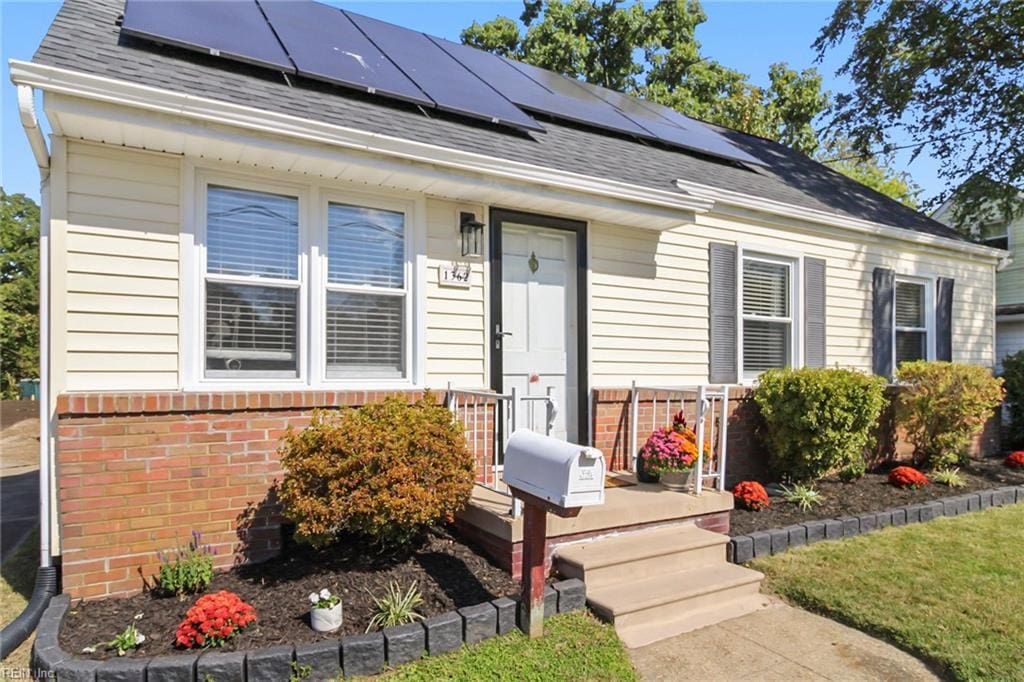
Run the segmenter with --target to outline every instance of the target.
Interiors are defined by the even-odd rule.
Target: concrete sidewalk
[[[696,680],[708,682],[778,680],[832,680],[846,682],[861,680],[940,680],[924,663],[895,647],[838,623],[793,607],[774,599],[771,606],[755,613],[629,651],[633,662],[642,680]]]

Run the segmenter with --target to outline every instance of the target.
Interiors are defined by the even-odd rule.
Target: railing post
[[[697,454],[696,470],[697,474],[694,484],[694,490],[696,495],[702,494],[704,467],[704,458],[703,458],[705,435],[705,427],[704,418],[706,407],[706,385],[702,384],[698,386],[697,396],[696,415],[697,418],[695,426],[696,430]]]
[[[550,436],[557,414],[557,407],[553,396],[554,386],[548,386],[546,390],[547,401],[545,403],[545,435]]]
[[[719,421],[719,473],[718,490],[724,492],[726,489],[726,471],[727,449],[728,412],[729,404],[729,386],[722,386],[721,396],[721,409]]]
[[[636,380],[632,381],[630,397],[631,401],[630,426],[630,460],[632,464],[632,469],[634,473],[638,473],[638,407],[638,400]]]

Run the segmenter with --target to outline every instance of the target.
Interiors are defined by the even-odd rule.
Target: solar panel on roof
[[[650,138],[654,136],[606,102],[576,87],[571,80],[553,72],[521,62],[500,58],[507,64],[543,87],[541,91],[521,90],[524,97],[523,101],[512,100],[524,107],[604,128],[641,137]],[[497,83],[499,90],[504,86]]]
[[[566,79],[614,106],[635,122],[648,130],[665,143],[732,160],[763,165],[762,161],[735,146],[718,133],[699,121],[689,118],[670,108],[595,85],[568,78]]]
[[[121,29],[128,34],[283,71],[294,72],[294,67],[287,54],[278,41],[259,8],[253,0],[235,2],[167,0],[156,2],[141,0],[127,0]]]
[[[435,102],[426,94],[362,33],[344,12],[336,8],[314,2],[299,2],[288,0],[258,0],[267,18],[297,67],[299,73],[305,76],[433,107]]]
[[[361,15],[345,11],[346,16],[414,82],[442,109],[468,115],[497,123],[501,123],[533,130],[544,130],[534,120],[479,77],[454,59],[426,35]]]

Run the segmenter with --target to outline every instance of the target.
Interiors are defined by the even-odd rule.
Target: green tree
[[[906,172],[895,170],[889,164],[888,160],[876,155],[864,156],[853,151],[850,142],[843,137],[829,141],[818,154],[819,160],[835,170],[865,185],[916,210],[919,206],[918,199],[921,189]]]
[[[2,333],[0,340],[0,395],[6,398],[17,396],[17,379],[38,377],[39,368],[38,331],[39,293],[38,283],[39,271],[39,207],[33,200],[21,194],[9,195],[0,187],[0,329]]]
[[[779,141],[807,154],[813,154],[820,144],[812,122],[829,106],[829,95],[822,91],[822,79],[815,69],[796,71],[781,63],[770,66],[768,88],[753,85],[747,76],[703,55],[695,30],[708,19],[698,0],[661,0],[648,9],[638,0],[629,6],[622,0],[524,0],[524,10],[519,19],[524,29],[511,18],[499,17],[483,24],[475,22],[461,33],[464,43],[595,84],[654,100],[695,118]]]
[[[851,39],[852,52],[839,71],[850,78],[854,88],[836,98],[835,127],[850,140],[854,151],[869,156],[878,151],[892,151],[894,134],[911,140],[915,155],[926,148],[940,162],[940,174],[952,188],[959,184],[956,217],[962,226],[975,222],[995,207],[1008,219],[1024,210],[1017,197],[1024,172],[1024,25],[1024,0],[919,0],[912,2],[881,0],[841,0],[814,45],[820,56]],[[932,201],[942,202],[950,195],[948,191]]]

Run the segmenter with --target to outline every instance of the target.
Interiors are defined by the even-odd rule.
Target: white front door
[[[558,407],[551,433],[554,437],[575,441],[577,437],[577,360],[575,351],[577,335],[576,236],[573,232],[504,221],[501,228],[502,313],[501,317],[502,393],[509,393],[514,386],[519,396],[541,396],[551,392]],[[526,427],[544,433],[546,420],[543,403],[526,400],[521,402],[516,415],[516,427]]]

